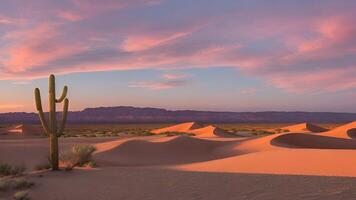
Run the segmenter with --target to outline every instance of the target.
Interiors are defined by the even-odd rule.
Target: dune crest
[[[186,122],[188,123],[183,123],[168,127],[159,129],[152,130],[151,132],[155,134],[159,134],[169,132],[188,132],[192,130],[201,128],[204,126],[199,123],[195,122]]]
[[[322,127],[309,123],[301,123],[299,124],[293,125],[281,128],[284,130],[288,130],[290,132],[312,132],[316,133],[328,131],[326,130],[329,130]]]
[[[169,132],[179,132],[190,133],[195,135],[198,137],[234,137],[235,135],[229,133],[219,128],[212,125],[204,126],[196,122],[187,122],[189,123],[184,123],[164,128],[158,129],[151,131],[152,133],[159,134]]]
[[[356,126],[356,121],[353,121],[353,122],[337,127],[331,130],[324,133],[319,134],[319,135],[333,137],[342,138],[351,139],[355,137],[356,136],[355,132]]]
[[[199,129],[196,129],[189,132],[192,133],[199,137],[233,137],[235,136],[217,127],[210,125]]]

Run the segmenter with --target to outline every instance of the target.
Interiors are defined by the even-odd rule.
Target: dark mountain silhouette
[[[68,112],[68,121],[71,123],[129,123],[178,122],[196,121],[203,122],[232,123],[289,123],[304,122],[325,123],[348,122],[356,120],[356,113],[343,113],[321,112],[276,112],[272,111],[262,112],[223,112],[205,111],[183,110],[172,111],[170,110],[155,108],[143,108],[124,106],[120,106],[116,107],[108,107],[88,108],[81,111]],[[0,114],[0,123],[39,123],[39,121],[36,113],[31,113],[18,112],[14,113],[4,113]]]

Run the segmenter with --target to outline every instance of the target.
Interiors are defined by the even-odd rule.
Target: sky
[[[181,0],[0,0],[0,112],[35,111],[33,91],[36,86],[41,89],[43,102],[46,107],[49,74],[56,74],[58,97],[63,85],[69,85],[70,110],[80,110],[89,107],[125,105],[129,106],[165,108],[174,110],[185,109],[221,111],[297,111],[356,112],[356,1],[342,0]]]

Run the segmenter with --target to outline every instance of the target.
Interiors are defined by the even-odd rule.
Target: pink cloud
[[[10,18],[11,17],[0,16],[0,26],[1,24],[6,25],[10,25],[15,24],[17,25],[22,24],[26,21],[24,19]]]
[[[113,0],[101,0],[99,4],[96,0],[68,0],[72,7],[65,9],[61,9],[56,13],[58,13],[58,17],[70,21],[77,21],[85,19],[104,12],[109,12],[107,11],[122,9],[134,6],[145,5],[156,5],[161,2],[157,0],[119,0],[121,1]]]
[[[167,42],[172,41],[181,37],[183,37],[189,34],[189,33],[182,32],[178,32],[167,36],[157,37],[141,37],[143,36],[135,37],[130,37],[125,40],[121,46],[121,48],[125,51],[129,52],[140,51],[152,48],[156,46],[161,45]]]
[[[129,87],[138,88],[143,88],[153,90],[162,90],[175,88],[185,86],[189,83],[188,82],[180,80],[170,80],[172,81],[154,82],[142,81],[133,83],[129,85]]]
[[[192,4],[190,9],[186,9],[184,1],[181,8],[177,2],[175,11],[168,15],[166,6],[173,6],[169,2],[149,1],[145,0],[123,1],[105,0],[99,4],[92,0],[69,0],[66,4],[52,8],[41,7],[41,12],[32,12],[28,17],[31,23],[17,29],[6,30],[0,40],[2,42],[0,60],[0,79],[31,79],[46,76],[50,73],[66,74],[77,72],[102,71],[109,70],[156,69],[162,70],[190,68],[223,67],[235,67],[248,76],[261,77],[275,86],[293,92],[323,92],[352,89],[356,87],[352,77],[355,73],[356,33],[354,14],[344,8],[327,11],[306,6],[302,13],[288,7],[288,3],[278,4],[279,10],[270,8],[262,3],[248,10],[239,10],[239,5],[235,8],[207,7]],[[160,81],[162,82],[142,82],[131,85],[136,87],[157,88],[174,87],[175,83]],[[186,78],[179,75],[165,74],[166,81]],[[58,16],[49,15],[53,10]],[[3,19],[2,23],[9,23],[9,20]],[[49,3],[40,5],[53,5]]]
[[[85,47],[74,43],[69,43],[59,38],[61,34],[58,29],[57,25],[45,24],[41,24],[33,28],[19,32],[14,32],[11,38],[16,40],[14,44],[8,46],[5,52],[7,59],[3,61],[8,73],[13,74],[24,72],[30,68],[34,68],[37,66],[63,56],[69,55],[79,51],[85,49]]]
[[[291,76],[287,74],[272,75],[271,80],[277,87],[293,92],[298,93],[318,93],[327,91],[330,92],[349,89],[356,88],[356,79],[353,77],[356,77],[356,65],[351,67],[343,68],[343,67],[332,69],[322,70],[315,72],[303,73],[298,73]],[[319,88],[323,88],[322,90]]]
[[[84,16],[79,13],[77,13],[69,11],[61,11],[57,13],[59,14],[58,15],[59,17],[69,21],[78,21],[84,19]]]
[[[163,77],[167,80],[172,80],[183,79],[191,76],[190,74],[174,73],[166,73],[168,74],[163,74]]]

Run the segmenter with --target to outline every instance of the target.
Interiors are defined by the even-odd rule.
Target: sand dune
[[[324,133],[319,134],[319,135],[324,136],[336,137],[340,138],[344,138],[348,139],[353,138],[356,136],[355,131],[356,133],[356,121],[353,121],[353,122],[337,127],[331,130]]]
[[[240,194],[236,192],[236,188],[244,187],[245,181],[236,186],[233,182],[227,182],[222,176],[235,181],[248,174],[260,174],[264,177],[277,175],[286,177],[284,182],[273,187],[274,191],[259,199],[275,199],[280,198],[280,188],[286,186],[284,191],[292,191],[286,199],[294,199],[295,181],[298,176],[285,176],[289,175],[307,175],[311,177],[324,176],[331,178],[338,176],[356,177],[354,166],[356,162],[356,140],[350,139],[356,136],[355,122],[338,127],[332,130],[316,134],[309,134],[312,130],[309,125],[300,125],[295,130],[305,130],[263,136],[227,138],[226,132],[213,126],[202,126],[192,122],[173,126],[175,131],[188,131],[197,135],[196,137],[182,136],[165,137],[164,135],[158,135],[143,137],[127,137],[113,140],[109,138],[60,138],[61,150],[65,150],[78,143],[86,143],[95,145],[98,150],[93,157],[99,168],[94,170],[79,169],[69,173],[49,173],[37,179],[35,174],[33,178],[38,182],[32,194],[39,199],[44,197],[52,199],[63,198],[62,193],[66,194],[67,199],[78,199],[85,198],[89,195],[91,199],[111,199],[115,197],[129,199],[133,194],[141,194],[141,187],[146,192],[144,196],[137,195],[137,199],[155,199],[160,198],[159,192],[153,192],[154,195],[147,198],[152,192],[164,188],[167,199],[188,199],[198,193],[196,189],[204,184],[203,199],[218,199],[211,196],[218,192],[225,194],[229,193],[230,199],[236,199]],[[0,140],[0,162],[15,164],[23,163],[31,169],[36,164],[45,161],[48,150],[48,142],[47,138]],[[271,190],[270,185],[274,181],[260,181],[254,177],[249,179],[251,185],[242,191],[250,191],[244,195],[245,198],[249,194],[260,194],[263,187],[263,192]],[[341,194],[329,185],[330,193]],[[309,189],[309,181],[305,181],[302,185]],[[88,193],[85,183],[89,183],[91,188]],[[65,187],[56,187],[59,180]],[[210,188],[214,188],[213,192],[205,195]],[[315,195],[320,198],[320,191],[316,190]],[[183,198],[180,193],[185,194],[187,198]],[[262,184],[257,189],[255,184]],[[23,129],[16,126],[14,130]],[[163,129],[171,131],[172,127]],[[189,174],[183,178],[181,174]],[[157,186],[152,188],[151,182]],[[348,187],[347,191],[355,191]],[[47,191],[46,195],[42,195],[43,191]],[[51,195],[47,195],[48,191],[51,191]],[[245,199],[258,199],[253,197]],[[122,192],[117,192],[119,187]],[[303,195],[299,199],[305,199]],[[198,199],[203,196],[196,196]],[[83,188],[78,189],[78,185]],[[170,196],[173,192],[175,196]]]
[[[299,124],[293,125],[281,128],[284,130],[288,130],[290,132],[313,132],[317,133],[320,132],[324,132],[328,130],[324,128],[310,123],[301,123]]]
[[[159,134],[169,132],[188,132],[195,129],[201,128],[204,126],[196,122],[186,122],[188,123],[184,123],[168,127],[159,129],[152,130],[151,132],[157,134]]]
[[[242,152],[247,153],[251,153],[265,151],[267,151],[279,149],[283,148],[276,145],[273,145],[271,142],[273,139],[282,135],[286,134],[287,133],[283,133],[281,134],[275,134],[266,136],[258,137],[254,137],[241,142],[236,145],[235,149]]]
[[[199,137],[234,137],[235,135],[229,133],[217,127],[210,125],[205,127],[189,131]]]
[[[171,167],[171,169],[189,171],[211,172],[228,173],[242,173],[265,174],[279,174],[302,175],[327,176],[343,176],[356,177],[356,171],[354,168],[354,163],[356,163],[356,154],[354,150],[306,149],[284,149],[282,150],[266,151],[235,156],[222,159],[183,165]]]
[[[233,150],[234,141],[216,141],[200,139],[186,136],[178,136],[167,141],[159,142],[155,142],[143,140],[129,140],[109,150],[95,155],[95,159],[102,164],[110,166],[127,166],[166,165],[196,162],[226,157],[236,155],[238,152]]]
[[[238,155],[280,150],[290,150],[291,148],[326,149],[356,149],[356,141],[342,138],[338,138],[312,134],[300,133],[283,133],[260,137],[253,137],[241,140],[219,141],[215,141],[213,137],[227,137],[231,135],[213,126],[208,126],[200,128],[196,128],[188,131],[194,133],[196,137],[181,136],[170,138],[163,137],[163,138],[144,140],[129,140],[118,142],[114,142],[102,144],[96,156],[100,162],[110,166],[138,166],[161,165],[173,165],[185,163],[192,163],[229,157]],[[186,130],[192,128],[193,123],[174,126]],[[299,125],[299,127],[307,127],[306,124]],[[321,130],[319,129],[311,129],[309,125],[309,130]]]
[[[284,174],[305,175],[338,176],[348,176],[355,177],[356,173],[352,166],[356,161],[356,141],[348,138],[342,138],[350,135],[355,134],[355,122],[353,122],[324,133],[319,134],[297,133],[284,133],[248,139],[235,144],[234,151],[239,152],[238,155],[220,159],[201,162],[199,163],[185,164],[172,167],[174,169],[179,170],[212,172],[245,173]],[[340,136],[334,137],[324,135]]]
[[[177,125],[151,131],[152,133],[159,134],[169,132],[179,132],[190,133],[195,135],[198,137],[232,137],[236,136],[221,129],[212,125],[204,126],[198,123],[194,122],[190,122],[186,123],[180,124]]]

